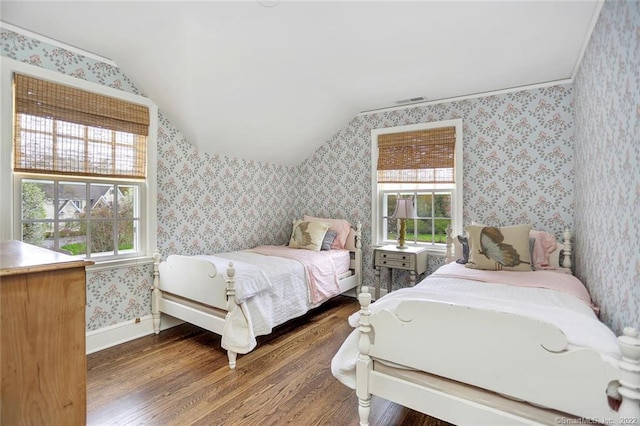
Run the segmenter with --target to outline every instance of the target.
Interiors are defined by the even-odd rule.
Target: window
[[[153,196],[156,177],[147,175],[148,165],[155,161],[156,108],[148,99],[44,70],[28,68],[26,64],[10,63],[11,71],[2,74],[3,95],[8,84],[13,84],[13,132],[11,152],[3,143],[2,180],[13,179],[10,196],[3,188],[2,201],[13,200],[12,214],[2,213],[2,234],[35,245],[98,261],[149,255],[155,247],[155,201]],[[6,164],[11,164],[9,177],[4,171]],[[8,133],[4,125],[2,129],[3,141]],[[8,110],[2,107],[3,122]]]
[[[407,220],[406,227],[406,240],[408,244],[420,245],[427,244],[436,249],[444,248],[447,226],[451,225],[455,235],[462,232],[462,123],[459,119],[440,122],[372,130],[372,207],[374,228],[372,238],[374,244],[391,244],[396,242],[398,234],[398,222],[391,218],[395,208],[398,197],[415,199],[416,218]]]
[[[397,190],[381,190],[382,202],[384,206],[382,213],[383,241],[395,241],[398,237],[398,230],[397,221],[391,218],[395,208],[398,197],[415,199],[416,209],[416,218],[406,220],[406,242],[416,244],[422,243],[435,244],[446,244],[446,228],[453,223],[451,212],[453,191],[449,189],[435,190],[422,190],[418,189],[409,191],[398,188]]]
[[[21,194],[21,214],[20,219],[22,240],[27,243],[85,257],[130,255],[140,253],[140,234],[142,218],[140,216],[141,184],[136,182],[128,183],[124,181],[110,182],[61,179],[40,179],[20,176],[16,176]]]

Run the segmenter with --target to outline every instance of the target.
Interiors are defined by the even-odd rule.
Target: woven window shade
[[[129,178],[144,178],[146,174],[146,148],[149,129],[149,109],[145,106],[63,85],[15,73],[14,78],[15,112],[14,127],[14,170],[24,172]]]
[[[378,148],[379,152],[377,169],[378,171],[378,183],[454,183],[455,147],[456,136],[454,127],[444,127],[424,130],[378,135]]]

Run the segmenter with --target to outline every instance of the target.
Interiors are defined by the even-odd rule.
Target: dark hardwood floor
[[[91,425],[329,425],[349,426],[358,424],[357,403],[355,391],[343,385],[332,376],[330,369],[331,359],[351,330],[346,318],[358,309],[357,300],[343,296],[339,296],[301,318],[289,322],[277,328],[271,335],[258,338],[258,347],[248,354],[239,356],[237,368],[230,371],[225,351],[220,348],[220,337],[197,327],[185,324],[87,356],[88,372],[87,394],[88,404],[87,423]],[[447,424],[374,396],[370,420],[372,425],[445,425]]]

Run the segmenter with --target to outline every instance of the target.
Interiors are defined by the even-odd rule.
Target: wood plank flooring
[[[87,424],[92,425],[324,425],[350,426],[358,424],[357,403],[355,391],[343,385],[331,375],[330,361],[351,329],[346,318],[358,309],[357,300],[340,295],[304,316],[278,327],[271,335],[258,337],[258,347],[248,354],[239,356],[236,370],[229,370],[226,354],[220,347],[220,336],[191,325],[185,324],[87,356],[88,374],[87,393],[88,407]],[[445,423],[379,398],[372,397],[371,425],[447,426]]]

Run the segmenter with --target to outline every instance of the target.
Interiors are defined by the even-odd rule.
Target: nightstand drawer
[[[415,256],[409,253],[393,253],[382,251],[377,251],[376,253],[379,257],[380,260],[406,261],[407,261]]]
[[[378,261],[377,265],[384,267],[394,268],[399,269],[414,270],[415,268],[410,260],[404,261],[387,260],[383,260],[379,262]]]
[[[386,267],[413,270],[415,269],[416,256],[411,254],[397,253],[390,253],[382,251],[376,251],[376,255],[375,264],[379,266]]]

